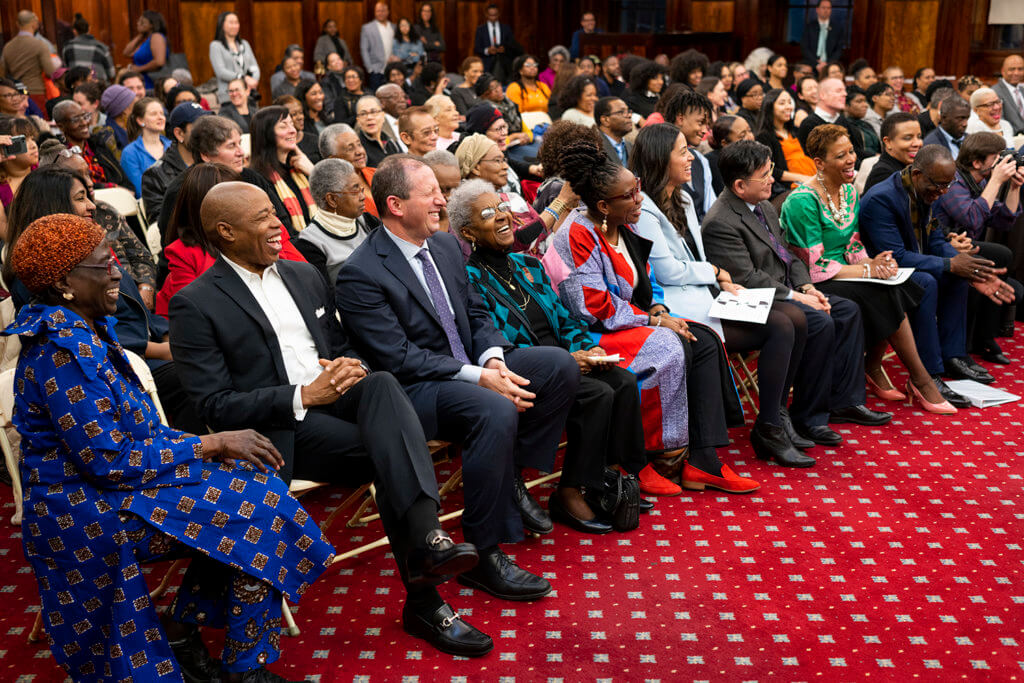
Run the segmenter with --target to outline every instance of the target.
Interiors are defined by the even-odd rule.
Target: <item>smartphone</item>
[[[11,156],[26,153],[27,151],[27,143],[24,135],[18,135],[11,138],[11,145],[0,145],[0,156],[5,158]]]

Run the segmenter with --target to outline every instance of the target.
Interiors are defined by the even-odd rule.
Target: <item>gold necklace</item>
[[[520,291],[513,281],[514,277],[510,280],[503,277],[493,268],[490,265],[484,264],[484,267],[489,271],[510,290],[510,292],[518,292]],[[515,295],[511,296],[514,302],[521,310],[525,310],[526,307],[530,302],[532,298],[530,294],[525,290],[521,292],[525,300],[520,304],[516,299],[518,298]]]

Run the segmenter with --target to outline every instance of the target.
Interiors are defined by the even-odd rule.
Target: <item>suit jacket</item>
[[[169,309],[172,352],[178,372],[194,403],[200,418],[213,430],[254,428],[272,441],[289,465],[293,462],[295,420],[292,404],[296,386],[289,382],[277,336],[256,300],[228,263],[220,255],[214,265],[171,299]],[[333,297],[319,272],[310,264],[279,260],[276,267],[307,325],[321,357],[331,359],[341,356],[358,358],[337,319]]]
[[[794,255],[788,268],[775,251],[762,225],[743,200],[736,196],[730,188],[726,188],[706,216],[700,228],[708,261],[726,269],[736,283],[748,288],[776,288],[776,300],[785,300],[792,289],[784,283],[788,274],[793,290],[812,282],[806,265]],[[759,202],[772,233],[780,244],[788,248],[776,210],[767,200]]]
[[[935,144],[943,146],[950,150],[953,155],[955,159],[959,152],[959,149],[954,150],[950,144],[946,136],[941,132],[941,128],[938,127],[923,138],[923,145]]]
[[[620,159],[619,154],[612,142],[604,133],[599,131],[606,154],[613,159]],[[631,155],[633,147],[633,143],[627,140],[624,140],[626,155],[626,162],[627,164]]]
[[[510,25],[499,22],[500,32],[500,45],[505,47],[505,52],[490,56],[486,51],[491,45],[488,23],[484,22],[476,28],[474,40],[474,54],[480,57],[483,61],[485,71],[504,81],[512,78],[511,64],[516,57],[523,53],[523,49],[516,40]]]
[[[360,37],[360,51],[363,64],[367,72],[382,74],[390,56],[385,49],[375,21],[371,21],[361,26]],[[393,33],[395,29],[394,23],[388,22],[389,30]]]
[[[801,39],[801,53],[804,60],[815,65],[818,61],[817,50],[820,33],[820,26],[816,16],[806,24]],[[843,51],[842,38],[843,28],[830,21],[828,34],[826,38],[826,62],[839,62]]]
[[[1014,135],[1024,133],[1024,120],[1010,90],[1001,77],[992,88],[997,94],[1003,102],[1002,115],[1012,126]],[[1024,94],[1024,88],[1018,85],[1018,89],[1022,90],[1022,94]]]
[[[926,244],[921,245],[914,233],[914,227],[911,223],[909,204],[911,200],[903,186],[901,174],[895,173],[866,192],[861,201],[859,221],[861,237],[869,253],[873,256],[882,251],[892,250],[894,258],[901,267],[911,267],[928,273],[937,279],[946,271],[946,261],[958,253],[945,239],[942,227],[937,219],[931,220]]]
[[[430,298],[397,245],[382,226],[372,232],[352,254],[339,272],[335,292],[343,323],[351,335],[353,343],[374,369],[387,369],[405,386],[422,382],[451,380],[464,364],[452,356],[449,343]],[[425,241],[450,298],[459,335],[470,359],[474,363],[487,349],[496,346],[508,350],[512,346],[495,328],[487,309],[476,292],[469,284],[461,250],[455,236],[440,232]]]

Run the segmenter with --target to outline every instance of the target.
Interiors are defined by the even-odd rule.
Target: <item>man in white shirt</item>
[[[408,147],[401,139],[399,135],[398,119],[408,106],[406,96],[401,87],[393,83],[388,83],[379,87],[374,93],[380,102],[384,112],[385,120],[383,130],[386,135],[397,143],[402,153],[408,152]]]
[[[844,82],[835,78],[822,80],[819,86],[819,101],[813,112],[805,118],[798,129],[797,136],[802,146],[806,146],[806,140],[811,130],[820,125],[827,124],[834,124],[842,126],[847,129],[852,144],[857,155],[857,166],[865,158],[863,138],[859,130],[842,114],[845,108],[847,91]]]
[[[388,62],[393,59],[392,51],[395,28],[394,24],[389,21],[389,8],[386,2],[376,2],[374,9],[374,20],[363,25],[360,34],[360,49],[363,65],[367,72],[369,87],[376,88],[384,82],[384,69]]]
[[[202,418],[212,429],[255,428],[270,439],[286,461],[279,475],[355,486],[371,479],[376,483],[376,501],[409,597],[402,612],[406,630],[429,640],[439,650],[465,656],[483,655],[494,646],[490,638],[462,621],[438,594],[434,586],[477,565],[477,551],[470,543],[454,544],[437,520],[438,495],[432,460],[416,413],[398,382],[387,372],[371,372],[351,347],[337,319],[332,295],[318,270],[306,263],[279,260],[284,230],[265,191],[244,182],[230,182],[216,185],[204,199],[200,213],[206,235],[221,253],[214,265],[174,297],[170,305],[171,343],[183,380]]]
[[[1001,70],[1001,79],[992,87],[1003,102],[1002,116],[1010,123],[1015,135],[1024,134],[1024,87],[1022,83],[1024,79],[1024,58],[1020,55],[1009,55],[1004,59]]]

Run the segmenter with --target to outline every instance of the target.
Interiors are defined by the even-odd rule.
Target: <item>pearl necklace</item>
[[[850,216],[850,210],[844,190],[844,184],[840,184],[838,193],[840,198],[839,208],[837,208],[830,194],[827,189],[823,176],[819,174],[817,179],[823,189],[823,193],[825,198],[826,208],[837,228],[842,228],[846,223]]]

